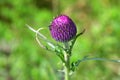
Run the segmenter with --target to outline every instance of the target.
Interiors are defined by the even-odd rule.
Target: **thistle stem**
[[[67,54],[67,53],[64,54],[65,60],[65,67],[64,65],[65,73],[65,80],[69,80],[69,70],[70,72],[69,68],[70,70],[69,66],[70,60],[68,55]]]
[[[64,78],[65,76],[65,80],[69,80],[70,76],[69,78],[70,66],[70,57],[69,52],[68,54],[66,50],[64,53],[65,66],[64,64],[64,68],[65,72]],[[67,43],[65,43],[65,49],[68,50],[69,50],[69,44]]]

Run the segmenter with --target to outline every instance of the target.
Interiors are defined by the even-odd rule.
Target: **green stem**
[[[69,80],[69,76],[70,66],[70,61],[69,57],[67,53],[64,53],[65,63],[64,67],[65,71],[65,80]]]
[[[67,51],[65,51],[64,54],[65,66],[64,64],[65,76],[65,80],[69,80],[69,76],[70,68],[70,55],[71,54],[67,53]],[[65,47],[68,51],[69,49],[69,44],[67,43],[65,43]]]

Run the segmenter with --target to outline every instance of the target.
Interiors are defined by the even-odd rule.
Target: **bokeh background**
[[[51,38],[50,34],[48,26],[49,26],[53,18],[54,17],[60,14],[65,14],[71,17],[74,22],[76,23],[77,27],[78,33],[82,31],[85,27],[86,30],[84,34],[80,37],[77,40],[73,49],[73,54],[71,62],[84,57],[85,56],[95,57],[99,57],[111,59],[120,59],[120,0],[0,0],[0,80],[62,80],[62,78],[63,74],[58,71],[62,68],[62,64],[59,58],[53,53],[45,50],[40,47],[39,46],[35,39],[35,34],[26,27],[25,24],[29,24],[31,26],[35,29],[42,27],[46,29],[41,32],[44,34],[51,40],[54,42],[56,42]],[[71,76],[71,80],[120,80],[120,63],[107,62],[95,61],[89,61],[85,62],[82,62],[77,69],[77,71]]]

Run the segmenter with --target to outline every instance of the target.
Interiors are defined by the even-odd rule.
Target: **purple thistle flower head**
[[[74,23],[68,16],[64,15],[60,15],[55,18],[53,20],[50,26],[50,31],[53,38],[57,41],[63,42],[67,42],[71,40],[72,38],[76,36],[77,30],[76,29],[76,25]]]

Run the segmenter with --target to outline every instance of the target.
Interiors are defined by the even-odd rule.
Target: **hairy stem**
[[[67,50],[69,50],[69,45],[70,44],[66,43],[65,44],[66,51],[64,53],[64,57],[65,63],[64,67],[65,73],[65,80],[69,80],[69,76],[70,68],[70,55]]]
[[[65,60],[65,67],[64,65],[65,73],[65,80],[69,80],[69,76],[70,66],[69,67],[70,60],[68,55],[67,54],[67,53],[64,54]]]

